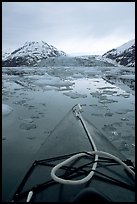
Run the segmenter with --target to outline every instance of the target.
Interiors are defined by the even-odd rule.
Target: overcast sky
[[[2,2],[2,39],[3,51],[7,51],[9,48],[11,52],[12,51],[23,45],[27,41],[44,41],[49,44],[54,46],[58,49],[65,51],[68,54],[74,54],[72,53],[81,54],[102,54],[111,49],[117,47],[130,40],[135,38],[135,2]]]

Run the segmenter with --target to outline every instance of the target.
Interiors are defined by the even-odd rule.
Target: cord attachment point
[[[79,117],[79,115],[82,111],[82,108],[80,104],[76,104],[78,105],[74,106],[73,111],[75,113],[76,117]]]
[[[33,195],[33,191],[31,191],[33,190],[29,191],[28,196],[26,202],[30,202],[31,199]]]

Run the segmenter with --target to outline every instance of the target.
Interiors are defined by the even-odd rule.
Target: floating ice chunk
[[[73,90],[73,88],[69,87],[65,86],[67,87],[61,86],[63,87],[59,87],[58,90],[59,91],[64,91]]]
[[[135,74],[129,74],[127,75],[120,75],[119,78],[121,79],[134,80],[135,80]]]
[[[118,114],[125,114],[129,112],[133,112],[133,110],[129,109],[120,109],[115,112]]]
[[[83,74],[79,73],[75,73],[77,74],[73,74],[73,78],[83,78]]]
[[[108,112],[104,114],[106,115],[104,116],[112,116],[113,114],[114,113]]]
[[[129,121],[128,118],[123,118],[125,117],[121,118],[122,121]]]
[[[20,124],[20,129],[29,130],[37,128],[36,124],[28,123],[24,122]]]
[[[32,75],[34,76],[30,75],[29,75],[24,78],[32,79],[33,80],[37,80],[47,78],[51,78],[51,76],[50,76],[46,73],[43,75]]]
[[[31,118],[24,118],[26,119],[22,118],[19,117],[19,120],[23,120],[24,122],[29,124],[34,122],[35,121]]]
[[[105,90],[103,90],[103,94],[112,95],[116,93],[117,93],[117,91]]]
[[[52,79],[40,79],[36,81],[35,82],[36,85],[45,86],[52,86],[59,87],[66,86],[64,87],[71,86],[76,83],[72,82],[65,80],[66,81],[61,80],[58,78],[54,78]]]
[[[106,100],[107,98],[107,96],[105,95],[101,95],[100,98],[100,100]]]
[[[118,101],[111,99],[102,99],[98,101],[100,102],[98,103],[106,104],[107,103],[111,103],[118,102]]]
[[[125,98],[129,98],[130,97],[130,93],[122,93],[116,96],[121,96]]]
[[[58,90],[59,90],[59,88],[54,86],[47,85],[43,88],[45,91]]]
[[[71,92],[63,93],[63,94],[72,98],[72,99],[81,98],[86,98],[88,96],[86,94],[82,94],[75,92],[69,91]]]
[[[37,128],[37,126],[38,125],[34,124],[34,120],[31,118],[20,118],[19,116],[19,120],[23,121],[22,122],[19,127],[21,128],[19,129],[28,130],[29,130]]]
[[[112,131],[112,134],[116,136],[118,136],[118,132],[116,131]]]
[[[91,92],[90,95],[91,93],[92,97],[99,98],[101,94],[100,92]]]
[[[99,87],[98,89],[102,90],[101,89],[103,90],[104,89],[113,89],[117,87],[113,86],[106,86],[104,87]]]
[[[2,115],[5,116],[10,114],[13,110],[13,108],[5,104],[2,104]]]
[[[59,86],[67,86],[65,87],[69,86],[73,86],[71,85],[75,84],[75,82],[65,81],[60,81]]]

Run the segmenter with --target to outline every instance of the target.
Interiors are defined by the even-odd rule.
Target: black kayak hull
[[[35,168],[34,172],[30,175],[24,186],[18,190],[19,185],[24,178],[25,174],[23,174],[14,190],[11,194],[9,200],[19,201],[21,202],[26,200],[26,197],[20,197],[16,196],[16,193],[25,191],[44,182],[46,183],[45,188],[42,187],[40,190],[36,191],[36,194],[32,198],[31,202],[72,202],[87,201],[87,199],[93,201],[101,202],[105,201],[112,202],[135,202],[134,179],[125,170],[122,166],[118,164],[108,163],[104,165],[105,161],[100,161],[97,169],[98,173],[96,171],[92,179],[84,184],[76,185],[68,185],[60,184],[54,181],[52,183],[51,172],[53,166],[57,164],[64,159],[61,158],[60,160],[46,160],[46,165],[39,165]],[[63,155],[74,154],[78,152],[89,152],[93,150],[86,133],[82,125],[80,120],[75,115],[71,109],[66,115],[59,123],[41,146],[40,150],[37,153],[32,163],[36,160],[36,161],[63,156]],[[108,152],[125,161],[126,160],[125,156],[120,153],[108,140],[95,126],[88,121],[84,119],[86,125],[96,145],[98,150]],[[83,159],[79,160],[77,164],[74,164],[74,167],[78,167],[85,164],[89,159],[86,162],[83,157]],[[118,181],[119,183],[105,177],[104,174]],[[80,172],[76,179],[82,178]],[[65,170],[60,170],[61,175]],[[31,165],[26,169],[27,173]],[[49,184],[45,182],[50,181]],[[73,167],[72,163],[70,167]]]

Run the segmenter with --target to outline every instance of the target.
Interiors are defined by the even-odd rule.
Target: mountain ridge
[[[2,57],[2,66],[8,67],[27,66],[125,66],[130,67],[128,66],[134,67],[135,65],[135,40],[133,39],[116,48],[110,50],[102,55],[91,55],[75,56],[71,57],[64,52],[59,50],[55,47],[52,45],[50,45],[43,41],[36,42],[34,41],[30,42],[26,42],[23,46],[9,53],[4,53]]]
[[[114,48],[108,51],[101,56],[107,58],[108,58],[116,61],[118,64],[129,67],[132,66],[130,67],[135,67],[135,39],[133,39],[129,41],[116,48]]]

